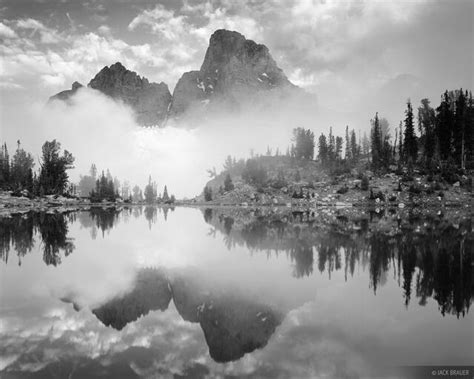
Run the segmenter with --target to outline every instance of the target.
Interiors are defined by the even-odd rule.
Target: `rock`
[[[170,111],[170,116],[176,116],[181,114],[188,110],[192,110],[193,106],[198,109],[202,107],[204,103],[200,102],[208,98],[202,86],[199,71],[191,71],[184,74],[178,82],[174,90]]]
[[[351,207],[352,205],[352,204],[344,202],[337,202],[336,201],[335,206],[339,208],[347,207]]]
[[[398,206],[400,208],[405,208],[405,204],[403,203],[399,203]]]
[[[453,186],[454,187],[460,187],[460,182],[458,181],[454,183]]]

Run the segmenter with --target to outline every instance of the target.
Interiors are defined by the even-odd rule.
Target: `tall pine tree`
[[[410,99],[407,104],[407,109],[405,112],[406,115],[404,125],[405,123],[404,138],[404,156],[407,162],[411,165],[415,163],[417,159],[418,149],[417,140],[414,128],[413,111]]]

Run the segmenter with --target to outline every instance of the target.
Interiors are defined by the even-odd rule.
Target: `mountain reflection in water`
[[[173,278],[169,278],[165,270],[159,269],[145,269],[138,272],[131,291],[123,295],[116,297],[92,311],[103,324],[121,330],[129,323],[133,322],[152,311],[166,311],[172,299],[180,316],[186,321],[200,324],[209,348],[210,356],[217,362],[227,362],[241,358],[245,354],[264,346],[281,321],[281,316],[272,308],[253,299],[248,299],[246,295],[239,293],[237,289],[216,290],[215,285],[207,280],[204,275],[196,272],[176,272],[172,273]],[[80,308],[74,303],[75,309]],[[64,302],[73,302],[68,299]]]
[[[402,313],[388,316],[382,311],[363,307],[362,302],[372,298],[371,304],[399,312],[400,308],[423,309],[450,323],[446,333],[467,317],[474,294],[473,265],[474,239],[471,215],[398,210],[373,212],[350,209],[319,209],[313,212],[291,211],[284,209],[182,209],[147,207],[125,207],[61,213],[37,212],[0,217],[0,257],[3,261],[2,273],[10,275],[0,293],[6,306],[0,317],[5,326],[0,332],[1,374],[11,373],[12,377],[24,377],[26,371],[46,378],[51,371],[67,376],[74,367],[83,367],[77,372],[88,377],[104,375],[118,377],[151,376],[168,371],[166,358],[142,338],[129,345],[124,356],[99,351],[86,358],[77,350],[55,363],[48,363],[46,357],[17,352],[21,348],[27,325],[13,319],[51,312],[46,309],[61,304],[70,319],[77,319],[83,333],[116,333],[111,341],[129,338],[140,331],[164,336],[162,342],[155,338],[153,343],[170,343],[171,336],[179,342],[169,353],[176,359],[191,354],[194,362],[176,369],[181,376],[203,377],[218,369],[204,363],[197,343],[199,330],[211,359],[218,363],[233,362],[238,377],[251,362],[259,376],[274,377],[281,375],[284,363],[300,361],[305,349],[317,349],[319,355],[329,354],[327,339],[344,334],[345,328],[363,328],[359,336],[371,335],[360,320],[366,317],[376,323],[400,320]],[[361,376],[368,366],[377,364],[377,353],[388,359],[378,347],[367,344],[364,366],[352,372],[351,362],[341,363],[339,355],[319,361],[317,373],[340,376]],[[33,302],[29,313],[19,314],[14,300],[30,290],[32,299],[42,286],[48,287],[47,296],[38,299],[45,309]],[[390,355],[403,357],[402,343],[396,336],[417,326],[414,313],[414,322],[396,330],[387,325],[393,341]],[[272,368],[260,366],[251,360],[262,356],[275,357]],[[426,321],[427,333],[435,337],[445,332],[433,328],[439,321]],[[427,359],[436,355],[436,346],[421,353],[415,341],[412,348]],[[469,355],[469,351],[453,344],[452,356]],[[25,267],[34,255],[42,259],[41,266]],[[322,321],[328,316],[324,326],[318,324],[305,331],[304,323]],[[69,331],[68,344],[78,339],[73,334],[76,326]],[[278,359],[278,346],[289,353]],[[15,261],[13,253],[22,267],[13,272]],[[299,341],[298,352],[288,341]],[[354,340],[345,347],[359,346],[360,341]],[[175,347],[189,344],[186,353]],[[70,265],[60,278],[54,275]],[[103,356],[107,364],[93,357]],[[337,305],[331,301],[339,293]],[[52,284],[43,284],[50,276]]]

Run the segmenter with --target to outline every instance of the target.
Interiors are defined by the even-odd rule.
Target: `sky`
[[[221,28],[235,30],[268,47],[274,59],[293,83],[316,95],[318,108],[326,114],[334,113],[334,123],[327,117],[317,125],[301,125],[314,129],[317,135],[331,126],[342,131],[346,124],[357,130],[367,131],[375,112],[387,118],[393,130],[404,117],[405,102],[410,97],[416,108],[421,99],[427,97],[436,106],[444,89],[473,88],[474,4],[472,0],[409,1],[251,0],[234,1],[226,0],[135,0],[0,0],[0,102],[1,138],[14,145],[18,137],[34,150],[39,148],[32,139],[43,126],[37,120],[57,119],[56,115],[37,115],[49,96],[67,88],[76,80],[85,84],[103,67],[118,61],[151,81],[167,83],[171,92],[183,72],[200,68],[212,31]],[[100,125],[94,125],[97,136],[104,134]],[[95,124],[94,118],[82,121]]]

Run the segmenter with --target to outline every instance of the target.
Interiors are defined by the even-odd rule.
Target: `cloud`
[[[37,20],[30,18],[26,19],[21,19],[16,22],[16,27],[19,29],[33,29],[32,37],[37,31],[40,35],[41,43],[46,44],[54,44],[58,43],[62,41],[60,34],[55,30],[51,28],[46,27],[44,24]]]
[[[41,79],[43,83],[47,86],[53,87],[64,86],[65,84],[65,79],[63,75],[62,74],[54,75],[44,74],[46,75],[41,75]]]
[[[0,38],[17,38],[18,36],[13,29],[1,22],[0,23]]]

